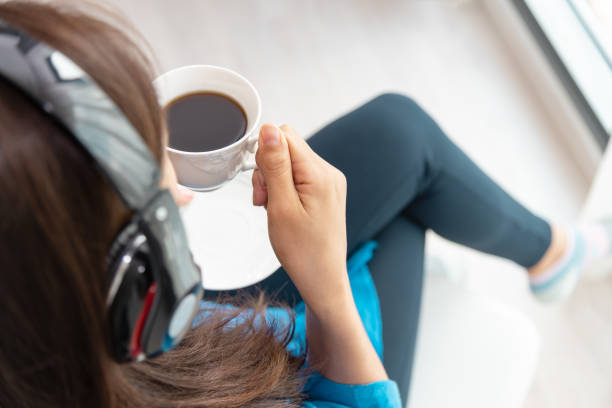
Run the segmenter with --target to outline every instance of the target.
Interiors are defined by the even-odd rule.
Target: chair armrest
[[[472,292],[465,288],[439,276],[428,274],[426,279],[413,374],[408,406],[423,408],[435,407],[472,408],[515,408],[522,407],[533,380],[538,360],[540,337],[532,321],[519,311],[492,299]]]

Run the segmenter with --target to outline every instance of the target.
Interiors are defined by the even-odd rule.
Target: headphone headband
[[[159,168],[148,147],[129,121],[113,101],[89,75],[63,54],[47,45],[38,41],[19,29],[8,25],[0,19],[0,54],[2,58],[0,65],[0,74],[18,86],[48,113],[58,120],[78,141],[90,154],[114,187],[121,198],[128,207],[135,210],[142,208],[159,190],[158,184],[160,177]]]

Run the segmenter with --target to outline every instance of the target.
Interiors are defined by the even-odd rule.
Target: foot
[[[578,281],[581,276],[601,276],[612,275],[612,219],[597,223],[571,228],[553,227],[551,245],[541,261],[529,269],[529,275],[530,287],[535,296],[541,301],[552,302],[566,299],[573,291]]]

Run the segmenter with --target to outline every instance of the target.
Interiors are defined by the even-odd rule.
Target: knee
[[[384,121],[390,124],[401,127],[407,125],[417,123],[421,125],[432,121],[429,115],[420,107],[418,103],[411,98],[405,95],[397,93],[384,93],[374,98],[365,105],[375,115],[379,116],[381,122]]]
[[[396,144],[398,143],[408,148],[409,151],[418,151],[417,147],[423,147],[433,142],[432,137],[435,138],[438,128],[432,118],[410,97],[397,93],[385,93],[376,97],[364,105],[363,108],[367,112],[366,116],[370,119],[371,129],[376,128],[378,136]]]
[[[374,98],[366,104],[372,104],[381,106],[389,109],[393,107],[399,107],[402,109],[410,111],[422,111],[419,105],[410,97],[401,93],[387,92],[379,95]]]

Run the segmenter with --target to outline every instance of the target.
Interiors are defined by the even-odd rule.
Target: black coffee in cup
[[[235,100],[224,94],[209,92],[197,92],[182,96],[170,102],[165,109],[169,133],[169,146],[177,150],[191,152],[200,152],[216,150],[227,146],[237,141],[245,134],[247,126],[247,119],[245,111]]]

